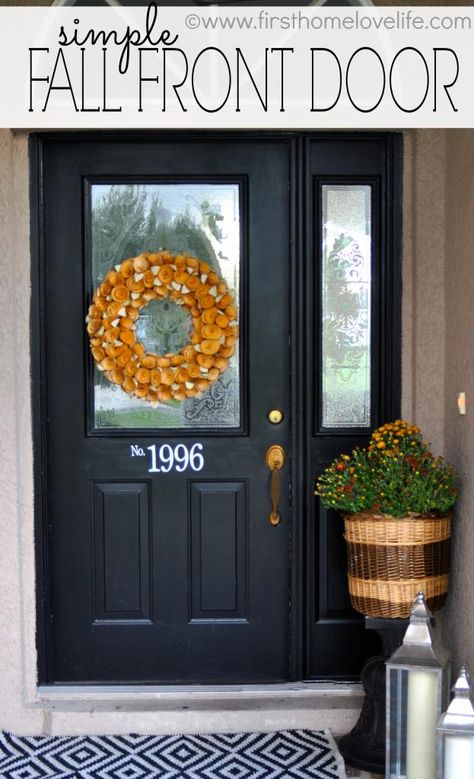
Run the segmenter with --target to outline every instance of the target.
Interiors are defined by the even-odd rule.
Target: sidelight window
[[[371,185],[323,184],[321,188],[322,220],[321,236],[322,240],[321,254],[322,258],[321,299],[322,312],[321,365],[322,403],[321,416],[322,428],[369,428],[371,424],[371,326],[372,242]]]

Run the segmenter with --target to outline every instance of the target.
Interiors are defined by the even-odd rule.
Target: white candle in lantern
[[[474,738],[452,735],[445,736],[444,751],[444,779],[473,779],[474,775]]]
[[[410,670],[408,676],[407,727],[407,742],[406,779],[435,779],[436,765],[436,735],[437,713],[437,682],[436,675],[430,672]]]

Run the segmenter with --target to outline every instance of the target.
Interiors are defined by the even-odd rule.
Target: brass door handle
[[[280,524],[281,520],[281,516],[279,511],[279,507],[281,492],[280,469],[285,465],[285,453],[283,447],[276,445],[272,445],[267,451],[265,460],[268,467],[271,471],[270,484],[270,493],[272,509],[268,519],[271,525],[276,526]]]

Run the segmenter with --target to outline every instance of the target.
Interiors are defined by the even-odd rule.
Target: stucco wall
[[[454,650],[456,664],[465,663],[474,675],[474,602],[473,598],[474,540],[474,289],[473,229],[474,223],[474,130],[454,130],[447,133],[446,224],[446,362],[445,428],[446,455],[456,466],[461,476],[462,492],[455,523],[451,588],[447,616],[449,643]],[[466,391],[468,405],[466,416],[459,416],[456,400],[459,391]]]
[[[444,453],[444,331],[445,309],[444,278],[445,239],[444,226],[445,194],[445,130],[417,130],[405,134],[404,191],[402,338],[402,415],[421,426],[436,453]]]
[[[456,466],[460,476],[461,496],[457,509],[454,527],[450,589],[447,605],[442,615],[444,640],[453,653],[454,671],[465,663],[474,675],[474,602],[472,596],[472,571],[474,563],[474,445],[474,286],[472,240],[472,227],[474,223],[474,130],[421,130],[407,134],[404,217],[403,326],[403,415],[422,426],[437,453],[441,453]],[[458,414],[457,394],[466,391],[468,407],[465,417]]]
[[[7,130],[0,130],[0,267],[4,283],[0,285],[0,305],[3,333],[0,341],[2,434],[0,440],[0,501],[1,509],[0,532],[0,571],[2,596],[0,600],[0,671],[1,727],[32,733],[43,727],[42,713],[30,707],[35,681],[31,655],[34,644],[34,618],[35,608],[34,585],[33,500],[29,357],[29,308],[30,286],[28,177],[28,149],[26,136],[20,134],[15,136]]]
[[[470,227],[474,222],[474,131],[452,132],[423,130],[405,133],[403,309],[403,415],[423,426],[436,451],[445,451],[463,473],[464,491],[456,529],[453,586],[448,609],[450,645],[456,649],[456,659],[468,660],[474,672],[474,651],[471,639],[474,625],[474,605],[469,590],[469,568],[474,556],[474,534],[470,516],[474,489],[469,478],[474,457],[473,440],[474,416],[458,417],[455,401],[458,390],[469,390],[468,382],[474,367],[471,344],[474,282],[470,276]],[[37,697],[35,676],[33,502],[29,368],[29,284],[28,153],[27,136],[0,129],[0,262],[4,284],[0,285],[3,337],[0,341],[3,436],[0,443],[1,470],[0,570],[3,596],[0,601],[0,727],[20,732],[131,730],[136,719],[124,713],[97,708],[92,699],[68,710],[67,701],[45,704]],[[294,712],[293,725],[309,726],[318,722],[308,710]],[[347,730],[355,713],[347,710],[334,720],[335,729]],[[290,722],[289,712],[273,716],[269,707],[266,718],[267,723]],[[163,719],[159,714],[148,720],[148,728],[156,731]],[[187,726],[167,714],[168,729]],[[209,727],[214,718],[208,713],[207,720]],[[233,727],[238,727],[239,717],[233,719]],[[145,729],[145,717],[139,718]]]

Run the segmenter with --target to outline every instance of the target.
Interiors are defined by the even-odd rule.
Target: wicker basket
[[[452,514],[441,517],[416,517],[395,518],[388,516],[364,513],[357,513],[344,516],[345,538],[347,544],[349,592],[353,608],[366,615],[387,618],[404,618],[408,616],[415,596],[420,590],[424,592],[429,607],[433,612],[444,605],[448,588],[449,554]]]

